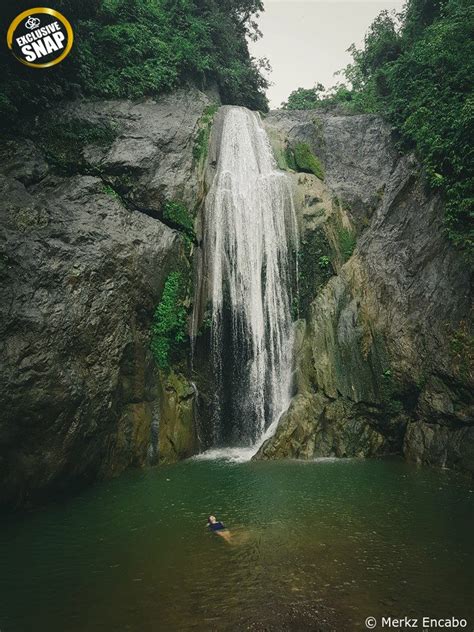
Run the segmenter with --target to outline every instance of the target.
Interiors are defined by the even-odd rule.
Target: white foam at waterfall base
[[[250,446],[216,448],[212,448],[194,456],[193,459],[198,460],[221,460],[238,463],[250,461],[254,455],[258,452],[263,443],[273,435],[276,429],[280,417],[278,417],[269,426],[254,445]]]
[[[223,442],[223,369],[229,353],[229,338],[235,373],[227,384],[226,399],[231,402],[232,433],[245,447],[224,449],[226,454],[253,454],[289,404],[291,396],[293,348],[293,332],[290,302],[290,290],[292,283],[292,263],[290,254],[297,251],[297,224],[290,186],[287,175],[277,169],[269,141],[258,114],[241,107],[228,107],[225,111],[216,173],[205,203],[204,220],[205,224],[204,243],[207,276],[210,280],[208,298],[212,306],[211,349],[217,385],[213,419],[214,445],[221,447]],[[231,330],[225,349],[224,329],[227,325]],[[225,323],[225,310],[230,323]]]
[[[238,463],[249,461],[256,452],[255,447],[251,446],[252,447],[246,447],[212,448],[191,458],[194,460],[220,460]]]

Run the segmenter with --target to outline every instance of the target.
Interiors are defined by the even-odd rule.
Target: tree
[[[303,88],[298,88],[289,95],[287,102],[282,103],[282,108],[292,110],[302,110],[313,109],[318,106],[320,100],[320,95],[324,92],[325,88],[321,83],[317,83],[315,87],[307,89]]]
[[[261,0],[85,0],[79,3],[72,0],[51,0],[48,6],[63,12],[73,25],[76,39],[71,54],[59,65],[45,71],[34,72],[18,63],[12,55],[4,54],[0,60],[2,87],[0,95],[0,126],[11,126],[18,116],[39,111],[60,100],[72,98],[79,94],[104,98],[139,98],[145,96],[156,96],[182,85],[193,83],[202,89],[217,84],[223,102],[263,110],[268,109],[265,91],[267,84],[261,63],[250,56],[246,37],[258,38],[259,34],[255,19],[263,7]],[[2,15],[5,30],[13,17],[32,4],[7,0],[7,4]]]
[[[294,91],[288,100],[287,108],[296,102],[313,107],[324,107],[338,102],[350,112],[378,112],[387,118],[396,131],[404,149],[416,151],[424,165],[428,183],[442,194],[446,202],[446,229],[450,238],[472,258],[474,251],[474,233],[472,219],[474,215],[474,178],[471,140],[474,136],[474,95],[473,91],[474,61],[474,42],[472,35],[474,20],[474,8],[469,0],[408,0],[405,10],[399,15],[384,11],[375,19],[368,32],[362,48],[351,47],[353,62],[343,72],[348,85],[341,85],[321,98]]]

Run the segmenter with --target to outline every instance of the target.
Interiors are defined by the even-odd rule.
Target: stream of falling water
[[[206,199],[204,241],[210,301],[212,306],[211,347],[216,384],[213,420],[214,446],[257,446],[289,405],[291,394],[293,352],[293,331],[291,311],[291,287],[295,267],[294,256],[297,246],[297,226],[290,185],[286,175],[277,169],[269,141],[258,114],[241,107],[230,107],[225,109],[216,173]]]

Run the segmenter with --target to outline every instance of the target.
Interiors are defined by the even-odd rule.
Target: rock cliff
[[[296,393],[288,412],[282,417],[275,435],[262,446],[258,457],[370,456],[395,451],[417,462],[472,471],[474,467],[472,341],[469,332],[471,302],[469,271],[461,256],[452,248],[443,231],[443,202],[426,187],[423,173],[414,157],[398,155],[387,126],[376,115],[342,116],[328,113],[278,111],[264,120],[278,157],[288,169],[289,157],[305,144],[321,166],[320,179],[310,173],[292,174],[301,228],[300,258],[313,261],[313,280],[323,273],[327,277],[314,286],[303,321],[298,323]]]
[[[151,322],[169,272],[183,266],[190,271],[192,257],[199,259],[199,221],[194,245],[176,220],[165,212],[166,202],[177,201],[198,217],[216,148],[211,144],[205,170],[211,98],[195,90],[186,90],[156,101],[75,102],[29,123],[29,130],[19,138],[0,142],[0,251],[1,299],[0,346],[0,503],[20,504],[149,462],[169,462],[189,456],[207,444],[212,385],[204,330],[196,349],[194,384],[189,381],[185,358],[166,372],[158,371],[150,350]],[[274,436],[262,446],[258,458],[377,455],[398,452],[417,462],[472,471],[474,462],[474,430],[472,410],[472,342],[469,336],[470,302],[468,269],[443,234],[443,202],[425,186],[423,173],[414,157],[398,154],[388,128],[377,116],[341,116],[331,113],[278,111],[264,118],[279,163],[291,178],[300,227],[295,395]],[[197,310],[205,323],[205,304]]]
[[[76,102],[30,123],[30,140],[2,140],[0,178],[1,367],[0,372],[0,501],[24,504],[45,494],[119,472],[131,465],[142,465],[156,453],[157,427],[160,416],[164,416],[162,439],[168,461],[194,451],[192,428],[175,455],[165,433],[169,415],[175,414],[180,424],[181,407],[175,408],[174,391],[160,383],[150,349],[151,321],[168,272],[187,259],[182,234],[163,215],[164,202],[177,199],[193,210],[203,193],[193,151],[201,116],[210,99],[198,91],[182,91],[157,101]],[[174,375],[175,391],[184,392],[188,409],[192,404],[184,377]],[[185,407],[183,424],[186,431],[189,412]]]

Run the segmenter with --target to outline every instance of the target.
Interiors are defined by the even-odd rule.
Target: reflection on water
[[[96,487],[69,501],[20,518],[5,519],[1,528],[0,625],[2,632],[36,631],[63,632],[123,630],[132,631],[245,630],[363,630],[366,616],[464,616],[474,623],[474,610],[471,604],[474,561],[472,537],[473,499],[472,482],[447,472],[419,470],[398,461],[251,462],[239,463],[193,459],[182,464],[134,473]],[[206,516],[214,512],[233,532],[231,545],[206,530]]]

